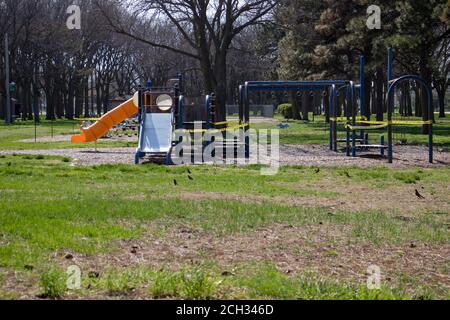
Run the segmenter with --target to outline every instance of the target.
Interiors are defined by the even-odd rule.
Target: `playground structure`
[[[387,121],[371,121],[365,117],[365,86],[364,82],[365,76],[365,57],[360,57],[360,84],[347,80],[298,81],[251,81],[240,87],[240,94],[243,113],[240,117],[243,123],[249,123],[250,92],[255,91],[295,91],[299,92],[306,91],[330,91],[330,130],[330,150],[338,152],[338,142],[346,142],[346,156],[357,157],[357,150],[364,151],[378,148],[383,157],[387,149],[388,163],[393,163],[393,132],[394,126],[402,126],[429,125],[428,133],[429,163],[433,163],[433,113],[432,90],[429,84],[419,76],[413,75],[406,75],[393,79],[393,50],[388,48],[388,72],[387,95]],[[415,121],[393,120],[394,110],[394,91],[404,81],[414,81],[422,85],[427,94],[427,118]],[[371,130],[378,130],[387,128],[387,145],[385,141],[385,137],[381,135],[380,144],[369,144],[369,137],[366,131]],[[338,114],[338,97],[345,92],[344,100],[343,116]],[[337,128],[339,123],[344,124],[346,135],[345,139],[338,139],[338,132]],[[356,98],[359,90],[359,99]],[[357,133],[359,130],[359,139]]]
[[[135,164],[139,164],[144,157],[157,158],[164,158],[166,164],[172,164],[172,151],[178,144],[183,142],[182,139],[176,140],[175,131],[182,133],[182,138],[189,140],[189,144],[201,134],[202,141],[200,150],[195,148],[193,142],[191,148],[183,148],[180,157],[190,152],[190,159],[198,159],[199,154],[203,161],[203,153],[210,144],[214,143],[213,154],[221,154],[225,157],[231,155],[237,156],[244,147],[242,139],[228,139],[226,133],[241,128],[249,128],[249,124],[243,125],[241,121],[234,122],[230,121],[216,122],[215,99],[215,94],[195,98],[187,97],[182,94],[182,76],[169,80],[169,84],[164,87],[153,87],[150,80],[145,88],[139,88],[132,98],[104,115],[89,127],[81,129],[81,134],[72,136],[72,143],[81,143],[94,142],[104,136],[115,126],[129,118],[137,115],[139,124],[138,141],[135,157]],[[210,131],[215,133],[214,138],[203,138],[203,133]],[[238,114],[243,114],[241,109]]]
[[[245,157],[248,158],[250,153],[250,137],[245,134],[250,128],[250,92],[267,91],[283,91],[312,92],[316,91],[329,92],[330,106],[330,121],[329,134],[330,150],[338,152],[338,142],[346,142],[346,155],[356,157],[358,149],[362,152],[373,149],[379,149],[383,157],[387,149],[388,162],[393,163],[393,132],[394,126],[409,125],[429,125],[428,136],[429,162],[433,164],[433,112],[432,91],[430,85],[419,76],[407,75],[393,79],[393,51],[388,49],[387,121],[371,121],[365,117],[365,58],[360,58],[360,84],[350,80],[288,81],[249,81],[239,87],[239,119],[235,124],[229,121],[217,122],[216,117],[215,94],[195,99],[183,96],[182,76],[170,80],[168,87],[153,87],[150,81],[145,89],[140,87],[134,97],[106,114],[91,126],[82,129],[82,133],[72,137],[72,143],[81,143],[97,141],[116,125],[138,113],[139,129],[139,140],[135,158],[136,165],[147,155],[154,157],[164,157],[167,164],[171,163],[172,149],[182,141],[175,141],[175,131],[184,132],[192,141],[196,135],[213,129],[223,134],[216,151],[220,148],[223,156],[230,147],[236,156],[241,148],[245,148]],[[394,91],[404,81],[415,81],[425,89],[428,99],[427,118],[419,121],[404,121],[394,120]],[[383,135],[379,144],[369,144],[369,136],[365,131],[387,129],[387,145]],[[202,150],[189,149],[182,151],[191,153],[192,159],[196,153],[201,153],[212,143],[218,143],[215,139],[204,139],[201,135],[202,143]],[[243,128],[244,135],[236,139],[228,140],[225,132]],[[338,139],[338,124],[345,124],[346,139]],[[338,97],[344,93],[344,100],[343,114],[338,112]],[[188,115],[187,109],[192,110],[195,105],[198,109],[196,113]]]
[[[386,99],[387,113],[387,121],[371,121],[365,117],[365,86],[364,82],[365,70],[365,59],[362,55],[360,59],[360,83],[356,84],[352,81],[340,86],[335,84],[331,87],[330,104],[330,150],[338,151],[337,142],[346,142],[346,154],[353,157],[357,157],[357,150],[379,149],[383,157],[386,149],[389,164],[393,162],[393,149],[394,145],[393,138],[394,126],[409,126],[428,125],[428,145],[429,153],[428,162],[433,164],[433,115],[434,111],[432,97],[432,90],[429,84],[421,77],[414,75],[405,75],[398,78],[394,79],[393,74],[393,52],[391,48],[388,49],[388,78]],[[423,87],[427,95],[427,106],[426,119],[413,121],[407,120],[394,120],[394,91],[400,84],[407,81],[415,81]],[[380,130],[387,129],[387,146],[385,143],[385,137],[381,135],[380,144],[369,144],[368,130]],[[343,116],[338,115],[337,109],[337,98],[341,93],[345,93],[344,114]],[[338,123],[342,123],[345,125],[346,133],[345,139],[338,139],[337,130]],[[357,93],[359,90],[359,99],[357,99]]]

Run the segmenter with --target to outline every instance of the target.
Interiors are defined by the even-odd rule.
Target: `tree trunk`
[[[411,116],[413,115],[412,108],[412,103],[411,90],[411,86],[409,82],[407,82],[406,85],[406,114],[407,116]]]
[[[372,90],[372,84],[373,76],[371,75],[369,75],[365,77],[364,94],[365,101],[364,106],[364,111],[365,111],[363,115],[364,116],[369,120],[371,115],[371,102],[372,94],[371,96]]]
[[[376,89],[376,97],[375,106],[376,120],[379,121],[383,121],[384,115],[384,84],[385,86],[384,79],[384,74],[380,67],[377,71],[376,74],[376,79],[375,83]]]
[[[422,117],[424,121],[430,120],[434,120],[434,109],[435,108],[431,107],[431,113],[430,115],[428,95],[424,87],[422,85],[422,92],[420,101],[422,106]],[[420,70],[421,76],[427,83],[431,83],[432,73],[428,65],[428,61],[426,53],[426,50],[422,50],[423,53],[421,57],[420,66]],[[425,124],[422,128],[422,134],[428,134],[430,130],[431,126],[429,124]]]
[[[294,120],[301,120],[302,118],[300,114],[300,108],[301,104],[299,103],[299,99],[300,99],[296,92],[292,91],[290,93],[290,99],[292,107],[292,116]]]
[[[46,120],[55,120],[54,100],[53,92],[50,89],[49,91],[46,91]]]
[[[94,73],[91,73],[90,79],[91,78],[90,96],[91,110],[93,114],[97,113],[94,110]]]
[[[422,91],[419,85],[417,83],[415,84],[414,85],[415,98],[414,105],[414,116],[417,117],[422,117],[421,102],[421,91]]]
[[[71,121],[74,117],[74,90],[73,79],[70,79],[68,85],[68,90],[66,106],[66,118],[70,119]]]
[[[109,102],[110,96],[109,98],[110,92],[110,85],[111,84],[107,83],[104,88],[103,93],[103,113],[106,114],[109,110]]]
[[[81,116],[83,107],[83,93],[82,82],[80,78],[78,77],[76,77],[75,84],[74,83],[75,91],[75,117],[77,117],[77,118]]]
[[[215,67],[214,76],[216,84],[216,121],[221,122],[226,120],[226,112],[227,90],[227,59],[226,52],[222,52],[217,54],[215,63]]]
[[[401,87],[400,94],[399,112],[401,116],[406,116],[406,103],[405,88],[405,84],[407,83],[402,83]]]
[[[329,90],[325,90],[323,96],[323,104],[326,121],[326,123],[329,123],[330,121],[330,94]]]
[[[61,85],[62,80],[58,80],[59,84],[55,85],[55,105],[57,118],[60,119],[64,116],[64,105],[63,101],[64,89],[62,83]]]
[[[312,98],[309,92],[304,92],[304,94],[302,96],[302,117],[304,121],[309,121],[309,112],[311,108],[311,98]]]
[[[446,117],[445,110],[445,106],[446,90],[443,88],[439,86],[437,86],[436,89],[438,95],[439,107],[439,118],[444,118]]]
[[[96,106],[97,116],[100,116],[102,113],[102,107],[101,109],[102,103],[102,92],[100,84],[100,82],[97,77],[96,82]]]
[[[84,82],[84,113],[85,117],[90,117],[89,94],[89,78],[87,77],[85,77]]]

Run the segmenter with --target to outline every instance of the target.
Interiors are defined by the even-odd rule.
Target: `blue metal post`
[[[139,148],[141,145],[141,141],[143,133],[143,124],[142,122],[143,116],[142,99],[143,90],[140,87],[138,90],[138,115],[139,123],[138,134],[139,144],[135,154],[135,158],[134,162],[136,165],[139,164],[141,157],[141,153]],[[145,119],[145,114],[144,117]]]
[[[387,100],[388,98],[388,106],[387,110],[388,116],[388,129],[387,127],[388,133],[388,159],[389,163],[393,163],[393,128],[392,124],[393,108],[392,104],[393,95],[388,95]],[[392,48],[388,48],[388,88],[389,88],[393,79],[393,52]]]
[[[177,77],[179,81],[179,89],[181,94],[185,93],[184,92],[183,81],[183,76],[180,72],[177,76]]]
[[[250,113],[249,88],[248,83],[245,83],[245,85],[243,89],[243,118],[245,126],[243,130],[247,133],[249,131],[250,127],[250,117]],[[248,134],[246,134],[245,137],[245,155],[246,159],[250,158],[250,138]]]
[[[350,87],[350,102],[352,121],[352,126],[355,127],[356,125],[357,106],[355,94],[355,87],[353,82],[351,82]],[[356,157],[356,130],[352,128],[352,157]]]
[[[334,99],[336,87],[335,85],[332,85],[330,92],[330,100],[329,104],[330,104],[329,110],[330,124],[330,150],[333,150],[334,142],[334,126],[336,119],[334,113]]]
[[[428,144],[429,150],[429,163],[432,164],[433,162],[433,123],[432,121],[429,125],[429,146]],[[431,88],[427,86],[429,108],[428,115],[429,115],[428,120],[433,120],[434,109],[433,104],[433,100]]]
[[[346,97],[346,101],[344,111],[345,109],[344,115],[345,115],[347,119],[346,124],[346,155],[349,156],[350,156],[351,153],[350,148],[351,150],[351,145],[350,141],[351,137],[351,132],[349,127],[351,124],[350,118],[351,116],[349,110],[349,103],[350,87],[347,87]]]
[[[211,129],[212,127],[211,109],[211,96],[209,95],[207,95],[205,100],[205,104],[206,116],[207,117],[206,122],[206,129]]]
[[[178,108],[179,112],[178,123],[178,128],[183,128],[184,126],[184,97],[182,94],[179,98],[179,104]]]
[[[244,87],[245,86],[241,85],[239,87],[239,107],[239,118],[240,124],[244,123]]]
[[[361,55],[360,60],[360,110],[361,116],[365,116],[366,112],[365,99],[365,57]],[[360,130],[360,139],[363,140],[364,138],[364,130]]]
[[[393,50],[392,48],[388,48],[388,81],[394,80],[393,79]]]

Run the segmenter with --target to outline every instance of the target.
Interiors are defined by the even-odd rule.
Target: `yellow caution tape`
[[[224,122],[216,122],[212,124],[214,125],[226,125],[230,122],[226,121],[222,121]]]
[[[375,125],[379,124],[379,125],[383,124],[390,125],[388,124],[395,125],[399,125],[397,126],[406,125],[422,125],[433,124],[433,122],[432,120],[426,121],[407,121],[397,120],[394,120],[390,121],[357,121],[357,123],[362,124],[375,124]]]
[[[223,125],[228,125],[234,123],[238,123],[241,121],[237,120],[232,120],[234,121],[227,121],[219,122],[211,123],[216,126]]]
[[[433,121],[432,120],[426,121],[402,121],[394,120],[392,121],[359,121],[356,123],[361,124],[368,124],[371,126],[353,126],[348,124],[345,127],[352,130],[372,130],[381,129],[386,127],[390,125],[396,126],[409,125],[432,125]]]
[[[249,123],[245,123],[243,124],[242,124],[234,126],[221,129],[197,129],[185,130],[187,129],[180,130],[181,132],[196,133],[215,132],[221,132],[230,131],[242,128],[244,128],[249,125]]]
[[[392,121],[391,120],[390,124],[395,125],[400,125],[398,126],[405,125],[429,125],[433,124],[433,120],[425,121],[394,121],[396,120]]]
[[[351,130],[374,130],[386,128],[388,126],[387,122],[386,124],[377,125],[369,126],[358,126],[346,125],[345,127]]]
[[[353,119],[353,117],[348,118],[346,117],[339,117],[335,118],[330,118],[330,121],[337,122],[343,122],[352,121]],[[355,118],[358,120],[367,120],[367,117],[363,116],[359,116]]]

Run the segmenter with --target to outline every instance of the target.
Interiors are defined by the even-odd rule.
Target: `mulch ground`
[[[359,155],[355,158],[348,157],[342,152],[335,153],[329,150],[327,146],[319,145],[282,145],[280,148],[280,165],[322,166],[334,167],[349,166],[357,166],[361,167],[380,166],[388,166],[396,168],[413,167],[441,167],[450,166],[450,152],[446,152],[436,147],[434,151],[435,163],[431,165],[428,162],[428,148],[421,146],[394,146],[394,164],[388,164],[386,159],[373,152]],[[72,157],[74,165],[81,166],[86,166],[106,164],[130,164],[134,163],[135,148],[104,148],[96,150],[94,149],[80,149],[59,149],[37,150],[0,150],[0,154],[22,154],[59,156]]]

